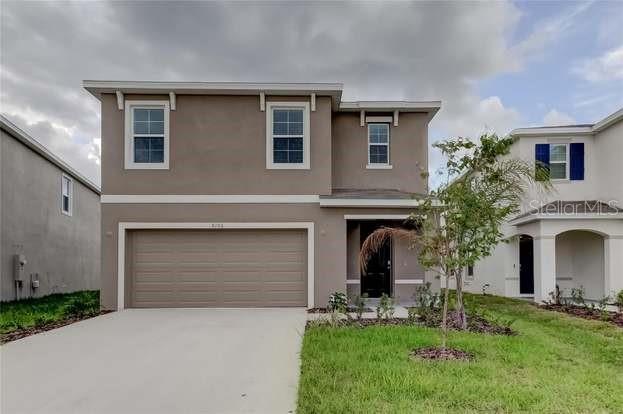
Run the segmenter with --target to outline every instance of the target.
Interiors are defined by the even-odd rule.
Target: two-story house
[[[418,195],[427,192],[427,179],[420,174],[427,170],[428,124],[440,107],[440,102],[343,102],[341,84],[299,83],[241,83],[84,81],[84,88],[101,101],[102,129],[102,304],[104,308],[147,307],[204,307],[325,306],[330,293],[338,291],[377,297],[384,293],[409,300],[417,285],[433,279],[418,263],[416,256],[403,241],[390,242],[369,262],[363,275],[357,262],[361,242],[377,226],[399,224],[418,203]]]
[[[5,117],[0,114],[0,302],[18,300],[58,293],[98,289],[100,285],[100,192],[99,187],[43,145],[39,141]]]
[[[532,298],[538,302],[550,299],[550,294],[558,286],[564,296],[569,296],[573,288],[583,288],[587,299],[595,301],[623,290],[623,174],[621,164],[623,153],[623,108],[596,123],[586,125],[522,128],[510,132],[515,140],[509,155],[543,165],[548,168],[553,187],[552,192],[543,192],[533,188],[523,204],[523,213],[507,222],[503,229],[510,243],[501,243],[491,256],[481,261],[467,271],[466,281],[467,289],[476,292],[483,291],[513,297]]]

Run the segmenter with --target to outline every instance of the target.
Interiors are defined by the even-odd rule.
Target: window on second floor
[[[552,180],[559,179],[568,179],[568,144],[550,144],[550,155],[549,159],[550,177]]]
[[[169,157],[169,102],[151,101],[126,101],[126,146],[125,165],[126,169],[168,169]]]
[[[283,103],[267,102],[267,169],[308,169],[310,160],[309,125],[309,104],[305,102],[287,102]]]
[[[61,212],[66,215],[71,216],[72,214],[73,185],[73,180],[68,176],[63,174],[61,177]]]
[[[370,123],[368,126],[368,168],[385,167],[389,166],[389,124],[385,123]]]

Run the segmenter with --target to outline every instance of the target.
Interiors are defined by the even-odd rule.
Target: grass
[[[414,413],[485,412],[592,413],[623,412],[623,330],[605,322],[585,320],[554,312],[542,310],[522,301],[492,296],[468,295],[468,307],[483,307],[496,317],[515,320],[512,327],[520,333],[516,336],[498,336],[458,332],[450,333],[449,345],[475,354],[475,362],[438,362],[410,360],[408,352],[414,348],[439,344],[440,335],[437,329],[406,326],[382,326],[365,328],[316,326],[308,328],[304,336],[297,413]]]
[[[39,298],[34,298],[16,301],[0,303],[0,334],[6,334],[17,330],[35,327],[73,317],[87,316],[96,314],[100,311],[99,302],[99,291],[81,291],[65,294],[54,294]]]

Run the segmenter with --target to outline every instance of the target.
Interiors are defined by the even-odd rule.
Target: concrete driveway
[[[0,348],[1,378],[1,410],[2,414],[21,413],[286,413],[294,411],[300,365],[299,354],[306,317],[305,309],[155,309],[151,310],[126,310],[109,314],[6,344]]]

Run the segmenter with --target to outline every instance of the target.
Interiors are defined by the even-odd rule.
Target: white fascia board
[[[526,128],[521,128],[515,129],[510,132],[510,135],[514,137],[527,136],[541,136],[564,135],[590,135],[594,132],[590,126],[586,126],[576,127],[571,126],[569,127],[548,127]]]
[[[355,207],[359,208],[372,207],[384,207],[407,208],[417,207],[421,204],[421,200],[409,199],[355,199],[325,198],[320,198],[319,202],[321,207]]]
[[[211,204],[286,204],[309,203],[319,203],[319,195],[169,195],[164,194],[160,195],[101,195],[101,203],[108,204]]]
[[[599,132],[622,119],[623,119],[623,107],[617,111],[594,124],[592,128],[594,132]]]
[[[341,102],[340,107],[340,111],[356,111],[365,110],[369,111],[388,110],[399,110],[402,112],[435,112],[439,110],[441,106],[441,101],[357,101],[353,102]]]
[[[406,220],[410,216],[407,214],[347,214],[343,216],[345,220]]]
[[[577,213],[578,214],[567,215],[555,214],[557,215],[545,214],[534,214],[516,219],[510,220],[508,223],[516,226],[540,220],[581,220],[585,219],[594,220],[619,220],[623,219],[623,213],[609,213],[599,214],[591,213],[587,214]]]

